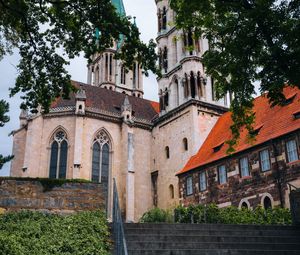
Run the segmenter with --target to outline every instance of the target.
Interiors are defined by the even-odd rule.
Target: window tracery
[[[67,164],[68,148],[68,143],[67,136],[65,132],[61,130],[58,130],[53,136],[51,143],[50,161],[49,178],[55,179],[57,178],[61,179],[65,179],[66,177]]]

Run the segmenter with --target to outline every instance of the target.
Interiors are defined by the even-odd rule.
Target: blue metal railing
[[[113,211],[112,226],[114,242],[114,255],[128,255],[126,241],[124,233],[123,220],[122,222],[121,212],[120,208],[119,203],[118,193],[115,179],[113,179]]]

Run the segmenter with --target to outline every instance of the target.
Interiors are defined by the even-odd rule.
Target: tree
[[[11,0],[0,0],[0,61],[5,54],[10,54],[14,48],[18,48],[21,59],[17,67],[19,72],[15,85],[11,89],[11,97],[22,91],[23,102],[21,108],[36,112],[37,107],[41,104],[43,112],[48,112],[52,101],[59,96],[68,97],[70,92],[77,90],[71,85],[70,77],[65,68],[68,63],[67,59],[71,59],[83,52],[88,60],[95,53],[110,47],[122,34],[123,42],[122,47],[116,56],[122,59],[127,69],[131,69],[134,61],[138,61],[147,76],[149,70],[159,74],[156,64],[155,44],[152,39],[147,46],[140,41],[138,28],[131,22],[130,17],[126,17],[117,13],[110,0]],[[4,101],[0,101],[0,127],[9,120],[7,114],[9,105]],[[9,161],[12,157],[4,157],[0,154],[0,170],[5,162]],[[95,36],[96,30],[100,36]]]
[[[29,108],[34,112],[40,104],[44,111],[48,111],[51,103],[54,99],[60,96],[67,98],[70,92],[76,90],[71,86],[70,77],[65,68],[68,63],[67,58],[71,59],[83,52],[88,60],[94,54],[112,46],[113,40],[119,40],[121,33],[124,40],[123,46],[117,57],[123,60],[127,68],[131,68],[134,61],[139,61],[146,74],[149,69],[158,74],[156,64],[155,43],[151,40],[147,46],[139,40],[139,32],[136,26],[130,19],[117,13],[110,0],[83,0],[79,1],[67,0],[0,0],[0,59],[14,48],[18,48],[21,58],[18,68],[19,72],[15,85],[11,90],[12,96],[19,92],[23,93],[22,98],[24,102],[21,108]],[[95,30],[100,30],[100,38],[95,37]]]
[[[3,127],[5,123],[7,123],[9,120],[9,116],[5,114],[9,111],[9,107],[8,103],[3,100],[0,100],[0,127]],[[12,159],[12,156],[4,156],[0,154],[0,169],[2,168],[4,164]]]
[[[238,141],[240,128],[244,126],[252,133],[252,125],[255,119],[255,115],[251,110],[253,104],[254,82],[259,80],[261,93],[268,92],[267,95],[272,105],[282,104],[285,99],[282,93],[284,86],[300,86],[300,1],[296,0],[194,0],[186,1],[182,0],[171,0],[171,6],[177,14],[176,21],[177,26],[185,30],[192,29],[196,38],[202,35],[208,39],[210,48],[203,56],[203,61],[207,74],[213,77],[215,81],[217,97],[221,98],[229,92],[235,94],[231,107],[233,123],[232,128],[233,138],[229,143],[231,152]]]

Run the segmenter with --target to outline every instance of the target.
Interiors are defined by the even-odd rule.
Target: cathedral
[[[82,179],[104,183],[108,215],[111,215],[112,199],[112,183],[115,178],[119,193],[120,203],[127,222],[136,222],[147,211],[155,206],[165,209],[173,208],[181,203],[217,202],[206,187],[217,178],[212,172],[203,174],[202,165],[194,159],[199,158],[199,148],[211,138],[211,131],[215,129],[216,123],[221,130],[219,122],[227,114],[231,99],[230,94],[220,100],[215,99],[214,80],[206,74],[200,58],[208,48],[208,41],[204,38],[195,39],[191,31],[178,30],[174,25],[174,11],[170,8],[168,0],[156,0],[158,21],[158,34],[157,38],[159,59],[159,64],[162,71],[162,78],[157,78],[159,91],[159,103],[144,99],[142,70],[137,62],[128,73],[124,68],[121,60],[117,60],[113,57],[120,48],[119,41],[113,47],[93,56],[88,68],[87,84],[71,81],[78,88],[78,92],[71,95],[69,100],[60,98],[53,102],[49,113],[45,114],[40,113],[31,115],[23,111],[20,115],[20,128],[14,131],[13,153],[14,157],[11,166],[11,176],[20,177],[32,177]],[[297,141],[289,146],[295,153],[293,160],[297,162],[299,155],[299,119],[295,122],[298,129]],[[126,14],[122,0],[112,0],[121,16]],[[212,144],[211,150],[217,150],[223,145],[226,138],[222,139],[222,134],[215,133],[219,138],[217,144]],[[225,199],[221,204],[227,205]]]

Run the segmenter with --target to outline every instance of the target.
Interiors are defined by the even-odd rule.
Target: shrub
[[[141,223],[156,223],[169,222],[169,223],[173,221],[173,216],[171,212],[172,211],[156,208],[154,208],[148,211],[149,212],[144,213],[140,220]]]
[[[174,212],[175,218],[175,222],[180,223],[210,223],[233,224],[248,224],[271,225],[290,225],[292,222],[291,215],[289,209],[283,208],[277,208],[265,210],[261,207],[258,207],[254,210],[244,209],[246,208],[239,209],[233,206],[223,208],[219,208],[214,204],[210,204],[206,206],[204,205],[193,205],[186,207],[181,206],[176,208]]]
[[[68,255],[72,254],[81,255],[106,255],[110,254],[110,246],[109,233],[105,215],[101,211],[93,212],[82,212],[66,216],[52,215],[48,215],[37,212],[22,211],[15,213],[8,213],[0,216],[0,254],[11,255],[62,255]]]

